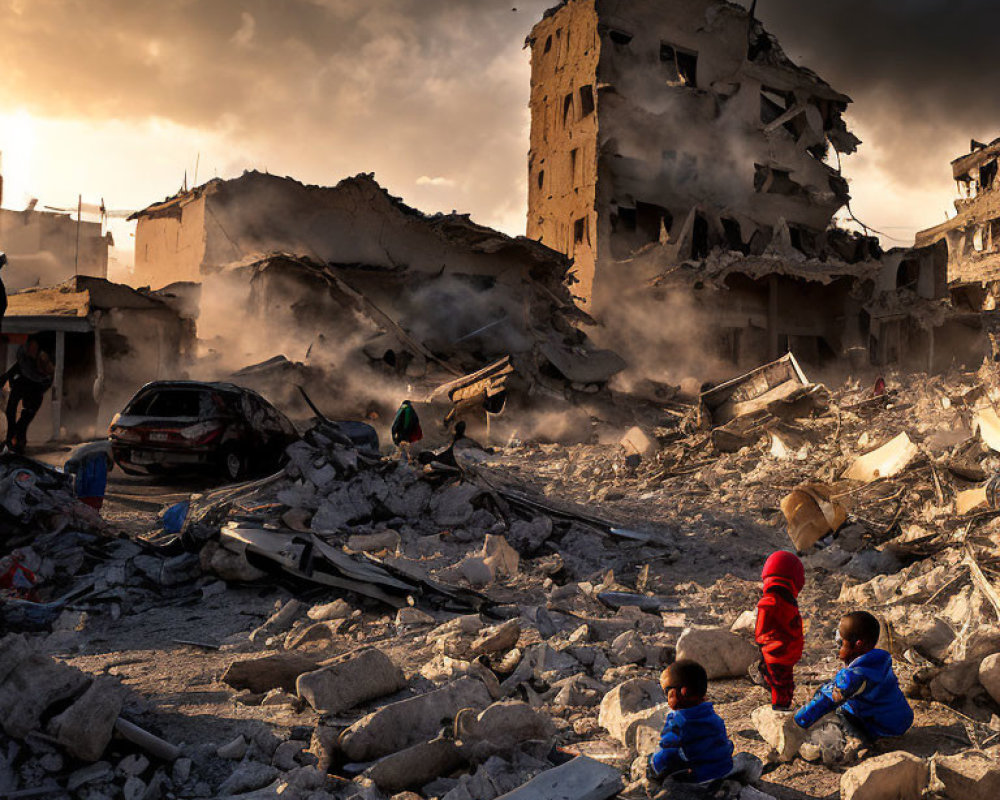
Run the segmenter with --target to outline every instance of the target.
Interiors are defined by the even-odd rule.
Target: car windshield
[[[222,398],[216,393],[200,389],[176,388],[178,389],[157,389],[141,395],[133,401],[126,412],[130,415],[163,418],[211,418],[220,416],[223,410]]]

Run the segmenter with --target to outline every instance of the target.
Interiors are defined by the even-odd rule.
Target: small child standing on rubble
[[[75,476],[74,488],[78,499],[100,513],[106,491],[108,474],[113,468],[113,459],[111,454],[110,443],[106,440],[80,445],[73,449],[64,467],[65,472]]]
[[[407,462],[410,462],[410,446],[424,438],[417,413],[409,399],[403,401],[395,416],[391,428],[392,441],[405,455]]]
[[[766,560],[762,573],[763,595],[757,606],[755,639],[761,651],[760,676],[771,692],[773,710],[791,711],[795,687],[794,668],[801,659],[804,646],[803,624],[796,599],[804,586],[805,578],[803,563],[791,552],[777,551]]]
[[[914,714],[900,688],[894,672],[890,653],[876,647],[880,634],[879,621],[868,612],[856,611],[842,617],[837,631],[838,656],[846,665],[833,679],[818,690],[812,700],[795,714],[794,720],[802,729],[809,729],[825,715],[835,710],[849,732],[870,743],[879,738],[900,736],[910,728],[914,720]]]
[[[695,661],[683,660],[674,663],[662,672],[660,682],[671,711],[666,718],[658,750],[648,758],[647,777],[652,780],[661,781],[668,778],[685,783],[705,783],[727,777],[733,770],[733,745],[728,737],[724,721],[716,713],[712,704],[706,701],[708,682],[705,669]]]

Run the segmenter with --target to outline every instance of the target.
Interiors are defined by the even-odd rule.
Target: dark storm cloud
[[[869,145],[878,148],[885,169],[898,181],[918,184],[950,176],[947,163],[967,150],[970,137],[988,141],[1000,135],[1000,115],[995,102],[1000,74],[1000,60],[996,56],[996,40],[1000,25],[1000,2],[988,0],[759,0],[758,15],[779,40],[792,58],[815,69],[831,84],[851,95],[855,102],[851,114],[864,131]]]

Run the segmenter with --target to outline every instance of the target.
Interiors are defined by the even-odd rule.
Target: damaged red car
[[[127,474],[179,474],[211,472],[228,481],[238,481],[254,475],[267,474],[279,470],[285,448],[300,438],[293,424],[257,392],[231,384],[186,381],[153,382],[144,386],[112,421],[109,432],[114,461]]]

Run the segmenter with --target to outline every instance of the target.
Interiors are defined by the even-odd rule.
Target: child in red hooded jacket
[[[777,710],[789,710],[792,706],[795,685],[793,669],[802,657],[804,643],[803,626],[796,599],[805,583],[804,567],[798,557],[789,552],[780,551],[772,554],[765,563],[762,574],[764,595],[758,604],[755,637],[763,655],[759,670],[772,694],[772,707]]]

